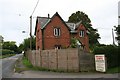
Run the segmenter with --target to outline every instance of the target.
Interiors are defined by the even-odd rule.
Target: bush
[[[13,54],[15,54],[15,52],[11,50],[6,49],[2,49],[2,55]]]
[[[75,38],[71,38],[71,48],[76,48],[77,46],[76,40],[78,39]]]
[[[107,59],[107,67],[110,68],[116,67],[120,66],[120,64],[118,64],[118,62],[120,59],[117,57],[120,56],[120,47],[111,45],[106,45],[104,46],[97,46],[93,49],[93,53],[96,54],[105,54],[105,55]]]

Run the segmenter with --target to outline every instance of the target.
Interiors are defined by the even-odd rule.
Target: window
[[[81,29],[80,33],[80,37],[84,37],[85,34],[83,29],[82,31]]]
[[[60,36],[60,28],[54,28],[54,36]]]
[[[56,50],[57,49],[61,49],[61,45],[55,45]]]

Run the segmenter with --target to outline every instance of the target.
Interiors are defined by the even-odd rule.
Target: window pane
[[[84,37],[84,30],[81,30],[79,34],[80,34],[80,37]]]
[[[56,34],[56,29],[54,29],[54,37]]]
[[[60,29],[58,27],[58,36],[60,36]]]
[[[84,31],[82,31],[82,37],[84,37]]]
[[[54,28],[54,36],[60,36],[60,28]]]

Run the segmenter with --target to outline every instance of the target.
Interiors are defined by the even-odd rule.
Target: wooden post
[[[48,61],[47,59],[48,63],[48,70],[49,68],[49,51],[47,51],[47,57]]]
[[[40,67],[42,67],[42,54],[41,56],[42,52],[40,49],[39,53],[40,51]]]
[[[30,16],[30,50],[32,50],[32,16]]]
[[[78,47],[78,62],[79,72],[80,70],[80,47]]]
[[[55,49],[56,55],[56,67],[58,70],[58,49]]]
[[[67,73],[68,71],[68,50],[66,54],[67,54]]]

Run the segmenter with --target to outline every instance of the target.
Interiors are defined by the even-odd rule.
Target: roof
[[[73,33],[77,33],[76,30],[77,26],[78,28],[81,23],[81,21],[79,22],[75,24],[76,23],[66,22],[66,23],[68,27],[69,27],[71,31],[69,32]]]
[[[74,30],[81,24],[81,21],[75,24],[76,23],[66,22],[62,19],[58,13],[57,11],[53,16],[52,18],[46,17],[37,17],[35,31],[35,36],[36,34],[37,25],[38,21],[40,24],[40,28],[43,29],[44,29],[55,16],[57,16],[61,19],[63,23],[68,29],[68,31],[69,29],[71,33],[78,33]]]
[[[57,12],[53,15],[53,17],[52,18],[44,17],[37,17],[37,22],[41,23],[40,24],[41,29],[44,29],[47,24],[52,20],[54,16],[58,16],[63,22],[67,27],[67,25],[66,24]]]
[[[43,29],[46,25],[51,19],[46,17],[37,17],[38,21],[40,24],[41,29]]]

